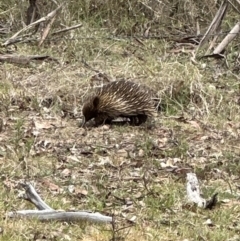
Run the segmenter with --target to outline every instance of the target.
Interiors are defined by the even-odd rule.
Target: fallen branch
[[[42,31],[42,35],[38,45],[40,47],[48,35],[52,26],[52,25],[54,22],[56,18],[56,14],[50,21],[47,25],[45,29]]]
[[[70,212],[54,210],[20,210],[22,211],[18,211],[10,212],[6,215],[11,218],[36,218],[41,221],[66,221],[70,222],[77,221],[85,221],[99,223],[111,223],[112,221],[112,217],[102,215],[102,214],[98,213],[94,213],[81,211],[75,212]]]
[[[215,194],[208,200],[205,199],[200,196],[200,190],[199,183],[197,177],[195,173],[187,173],[187,189],[187,198],[190,203],[194,203],[198,205],[196,206],[206,209],[212,209],[217,203],[217,197],[218,193]]]
[[[33,60],[52,60],[56,62],[58,62],[58,60],[47,55],[27,55],[29,56],[17,55],[7,54],[5,55],[0,55],[0,62],[4,62],[17,64],[21,64],[25,65],[32,61]]]
[[[51,34],[54,35],[65,32],[78,28],[82,27],[84,25],[80,24],[75,25],[70,27],[67,27],[67,28],[56,31]]]
[[[56,9],[51,12],[46,16],[41,18],[38,20],[28,25],[16,33],[10,38],[1,45],[3,46],[7,46],[13,42],[11,41],[14,41],[17,36],[23,32],[28,30],[32,28],[36,25],[42,22],[48,21],[53,18],[54,18],[54,17],[59,10],[61,9],[64,4],[63,2],[61,5],[56,8]]]
[[[21,183],[19,184],[25,189],[25,193],[22,196],[24,199],[29,201],[33,204],[40,210],[50,210],[52,211],[53,209],[45,203],[37,193],[33,186],[31,184]]]
[[[7,213],[7,216],[11,218],[37,218],[38,220],[45,221],[69,221],[67,222],[76,221],[86,221],[100,223],[111,223],[113,222],[113,218],[108,216],[103,215],[99,213],[93,213],[86,211],[68,212],[60,210],[55,210],[53,209],[45,203],[37,193],[34,188],[31,184],[21,183],[21,186],[25,189],[25,193],[23,196],[23,198],[29,201],[35,205],[39,210],[25,210],[10,212]]]
[[[213,52],[213,54],[221,54],[221,53],[230,42],[239,34],[240,30],[240,23],[239,21],[229,33],[216,48]]]
[[[211,23],[208,29],[201,40],[197,49],[196,50],[195,55],[196,55],[199,49],[204,46],[204,45],[213,34],[215,32],[219,32],[220,27],[223,19],[226,13],[228,5],[228,2],[226,0],[224,1],[223,1],[219,9]],[[217,37],[217,35],[216,35],[213,41],[213,42],[216,41]],[[206,55],[208,52],[207,50],[207,52]]]

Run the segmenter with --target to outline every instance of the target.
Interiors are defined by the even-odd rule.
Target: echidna
[[[148,116],[156,116],[156,111],[153,103],[151,99],[151,95],[149,89],[137,83],[135,83],[130,81],[122,80],[111,82],[100,87],[94,89],[93,93],[89,94],[85,100],[82,110],[83,116],[83,125],[88,121],[94,118],[96,126],[105,123],[110,123],[114,119],[118,117],[125,117],[129,118],[132,125],[139,125],[145,122]]]

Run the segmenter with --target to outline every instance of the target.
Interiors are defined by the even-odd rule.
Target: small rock
[[[139,158],[140,157],[143,157],[144,155],[144,150],[140,149],[138,153]]]
[[[71,193],[73,193],[75,189],[75,186],[73,185],[69,185],[68,187],[68,191]]]
[[[110,128],[110,126],[108,125],[103,125],[102,128],[104,130],[109,130]]]
[[[202,224],[205,224],[209,226],[214,226],[214,225],[211,220],[212,219],[208,219]]]

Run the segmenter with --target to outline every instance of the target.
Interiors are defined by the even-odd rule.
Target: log
[[[55,210],[45,203],[42,199],[38,194],[34,188],[30,183],[20,183],[21,186],[25,189],[25,193],[21,197],[29,201],[35,205],[39,210],[24,210],[8,212],[6,217],[13,218],[35,218],[41,221],[65,221],[69,222],[78,221],[84,221],[98,223],[113,223],[113,217],[103,215],[99,213],[94,213],[90,211],[80,211],[72,212],[74,211]]]
[[[209,200],[204,199],[200,194],[200,188],[199,183],[197,177],[195,173],[187,173],[187,178],[186,176],[187,182],[186,188],[187,190],[187,198],[189,203],[192,203],[197,204],[198,207],[206,209],[211,209],[216,206],[218,193],[214,194]]]
[[[112,217],[106,216],[99,213],[94,213],[82,211],[73,212],[69,212],[58,210],[22,210],[20,211],[15,211],[7,213],[7,216],[11,218],[35,218],[41,221],[64,221],[69,222],[84,221],[98,223],[111,223],[112,221]]]

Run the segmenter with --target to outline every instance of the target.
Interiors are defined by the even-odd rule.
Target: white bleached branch
[[[103,215],[99,213],[94,213],[86,211],[67,212],[62,210],[55,210],[53,209],[43,201],[34,188],[31,184],[27,183],[21,183],[22,186],[25,190],[25,194],[24,192],[23,198],[29,201],[35,205],[38,209],[39,210],[25,210],[10,212],[7,213],[7,216],[11,218],[37,218],[38,220],[45,221],[54,221],[52,220],[61,221],[84,221],[100,223],[111,223],[113,222],[113,218],[108,216]]]

